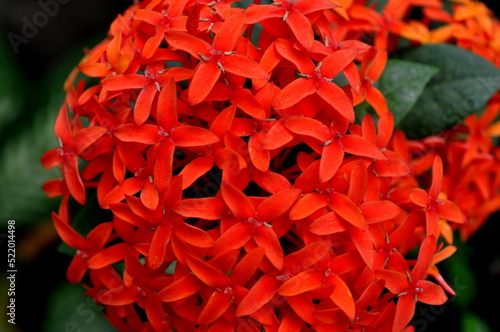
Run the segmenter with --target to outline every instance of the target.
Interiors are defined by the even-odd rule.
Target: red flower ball
[[[41,157],[45,168],[59,166],[63,176],[44,185],[49,196],[64,196],[58,213],[52,216],[59,236],[76,252],[67,274],[69,281],[86,285],[86,294],[104,306],[104,314],[119,331],[403,331],[411,321],[417,301],[433,305],[442,305],[453,292],[434,265],[453,253],[451,229],[478,217],[483,219],[498,206],[499,173],[492,171],[499,161],[500,153],[492,147],[490,135],[474,136],[490,122],[471,118],[466,121],[466,141],[454,129],[442,137],[410,142],[400,130],[393,135],[394,122],[383,94],[374,85],[383,72],[388,58],[401,36],[417,42],[448,38],[467,23],[447,16],[440,1],[390,1],[380,14],[363,1],[305,0],[261,4],[238,1],[153,0],[137,2],[112,23],[107,39],[88,52],[66,84],[67,96],[54,126],[59,145]],[[70,221],[70,203],[88,204],[87,196],[95,196],[107,221],[86,220],[94,228],[86,235],[78,233]],[[433,34],[425,24],[406,20],[413,6],[423,7],[423,22],[436,19],[453,28]],[[369,114],[356,123],[355,106],[366,101],[377,113],[377,123]],[[462,169],[471,165],[486,172],[487,178],[474,178]],[[408,259],[406,254],[417,247],[418,258]],[[498,104],[491,103],[489,114],[498,114]],[[460,9],[471,5],[463,0]],[[426,280],[430,274],[438,283]],[[425,32],[415,33],[413,25]],[[466,142],[475,149],[464,148]]]

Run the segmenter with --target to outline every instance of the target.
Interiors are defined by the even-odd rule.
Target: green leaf
[[[389,110],[393,113],[396,127],[404,119],[424,90],[424,88],[431,78],[437,74],[439,70],[438,68],[413,62],[395,59],[389,59],[381,76],[374,86],[378,88],[386,98]],[[360,121],[366,113],[375,114],[371,106],[364,102],[356,108],[356,116]]]
[[[415,62],[439,68],[439,72],[429,82],[413,107],[408,114],[400,123],[400,127],[411,139],[436,134],[458,123],[465,117],[473,113],[482,111],[489,100],[500,87],[500,70],[484,58],[453,45],[447,44],[430,44],[417,47],[404,53],[399,57],[404,60]]]
[[[388,1],[389,0],[369,0],[368,2],[368,6],[372,6],[374,5],[377,11],[382,12],[382,11],[386,5]]]
[[[18,227],[25,227],[45,216],[49,218],[49,213],[57,207],[58,199],[51,199],[46,196],[41,187],[46,180],[60,176],[56,170],[46,171],[40,163],[40,158],[43,152],[58,144],[54,139],[53,126],[56,114],[47,110],[36,113],[32,122],[27,122],[22,131],[17,136],[9,137],[0,153],[0,220],[15,219]]]
[[[454,304],[460,308],[466,308],[475,300],[477,293],[477,288],[478,288],[474,271],[471,267],[470,261],[474,250],[470,244],[457,241],[453,244],[457,246],[457,252],[442,263],[446,270],[445,275],[451,276],[450,285],[453,288],[457,295],[454,299]]]
[[[400,123],[414,105],[424,90],[424,88],[429,81],[433,77],[439,72],[438,68],[413,62],[393,59],[395,60],[389,60],[383,73],[378,81],[378,87],[385,97],[387,101],[389,110],[393,113],[396,127]]]
[[[16,120],[20,118],[23,108],[25,96],[25,89],[23,77],[23,74],[14,56],[12,48],[2,39],[0,42],[0,82],[2,82],[0,85],[0,147],[7,139],[10,132],[10,125]]]
[[[65,283],[57,288],[50,297],[48,301],[44,322],[42,328],[42,332],[62,331],[87,332],[92,332],[96,331],[103,332],[114,332],[118,331],[106,320],[102,313],[103,309],[96,304],[92,299],[84,295],[84,289],[81,285]]]
[[[29,86],[29,99],[24,106],[24,116],[9,125],[9,130],[5,132],[0,145],[0,220],[15,219],[18,226],[24,228],[29,226],[44,218],[50,218],[50,212],[57,209],[60,198],[48,198],[42,189],[43,183],[50,179],[61,177],[59,170],[56,168],[46,171],[39,161],[43,153],[59,144],[54,133],[54,123],[65,96],[63,89],[64,82],[71,70],[76,66],[83,55],[83,46],[79,46],[66,54],[61,55],[50,69],[47,76],[42,81],[32,82]],[[9,84],[0,84],[0,92],[2,87]],[[0,128],[3,120],[0,116]],[[85,45],[96,44],[92,42]]]
[[[491,332],[491,330],[487,323],[480,317],[472,313],[468,312],[467,312],[462,316],[461,323],[461,332]]]

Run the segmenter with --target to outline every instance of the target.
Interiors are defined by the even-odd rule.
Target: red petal
[[[106,248],[90,258],[88,262],[88,267],[92,269],[100,269],[120,261],[124,261],[127,244],[125,243],[120,243],[107,248]]]
[[[416,302],[413,296],[407,295],[399,296],[395,314],[392,332],[396,332],[403,331],[405,327],[409,324],[414,315],[416,304]]]
[[[158,125],[164,130],[168,130],[173,128],[177,126],[178,119],[177,114],[177,95],[176,86],[173,78],[169,78],[166,82],[159,94],[157,106],[157,111],[156,118],[157,116]]]
[[[327,235],[345,231],[346,229],[339,220],[336,216],[335,212],[329,212],[314,220],[309,226],[309,230],[313,233],[319,235]]]
[[[79,204],[84,205],[86,198],[86,194],[84,185],[79,173],[77,160],[76,156],[67,156],[66,161],[63,165],[62,172],[70,193],[75,199]]]
[[[300,13],[295,11],[290,11],[288,16],[285,21],[291,29],[297,40],[306,50],[311,50],[314,42],[314,35],[311,23],[307,17]]]
[[[341,139],[344,150],[349,153],[360,156],[376,159],[386,159],[385,155],[382,153],[378,147],[366,139],[360,136],[354,135],[344,135]]]
[[[237,223],[224,232],[216,241],[216,252],[220,252],[231,249],[239,249],[245,245],[252,237],[252,235],[249,230],[250,226],[249,224]]]
[[[293,8],[303,14],[308,14],[317,11],[327,9],[339,8],[340,6],[331,2],[332,1],[322,0],[302,0],[302,1],[294,3],[294,4]]]
[[[233,14],[226,18],[219,28],[213,42],[213,48],[220,51],[232,51],[239,39],[243,31],[245,22],[244,21],[244,12],[242,11]]]
[[[132,289],[125,286],[120,286],[103,293],[99,293],[97,297],[97,301],[102,304],[114,306],[119,306],[129,304],[136,302],[138,297],[137,290]]]
[[[395,176],[395,177],[408,175],[411,171],[411,169],[406,162],[401,159],[387,159],[385,160],[376,160],[372,165],[372,169],[378,176],[385,177]]]
[[[372,47],[370,50],[368,50],[365,56],[367,61],[366,62],[364,58],[361,68],[361,72],[364,73],[365,77],[369,78],[373,81],[378,80],[384,69],[387,61],[387,51],[379,48]]]
[[[231,293],[225,293],[223,289],[222,291],[216,291],[211,295],[202,311],[199,316],[197,322],[199,324],[209,324],[215,321],[228,309],[231,304]]]
[[[247,253],[238,263],[231,271],[230,278],[231,282],[235,285],[245,285],[256,272],[264,256],[264,249],[261,247],[256,247]]]
[[[64,195],[63,183],[63,179],[53,179],[45,182],[42,187],[47,196],[51,198],[60,196]]]
[[[220,219],[227,215],[227,208],[223,201],[218,198],[212,197],[205,197],[207,198],[189,199],[185,199],[175,202],[172,207],[172,210],[186,218],[199,218],[207,220],[215,220]]]
[[[368,186],[368,174],[365,163],[360,160],[354,163],[350,176],[350,181],[347,196],[352,200],[354,204],[358,205],[362,202],[367,190]]]
[[[426,208],[430,205],[430,200],[428,195],[423,189],[417,188],[413,188],[410,193],[409,196],[412,202],[419,206]]]
[[[211,287],[224,289],[228,285],[229,279],[228,275],[220,271],[212,266],[206,262],[194,256],[188,255],[187,258],[187,263],[189,267],[193,272],[193,274],[197,277],[207,285]]]
[[[462,212],[458,206],[452,202],[448,200],[442,199],[441,198],[436,206],[435,204],[435,206],[437,213],[441,218],[458,223],[464,223],[465,221]]]
[[[393,245],[397,247],[402,243],[414,233],[416,227],[420,221],[420,213],[416,212],[413,212],[408,215],[400,226],[390,234],[389,238],[389,242]]]
[[[445,293],[442,287],[439,285],[427,280],[422,280],[417,284],[418,288],[423,289],[423,292],[417,293],[417,301],[430,305],[441,305],[446,302],[448,298]]]
[[[194,294],[199,291],[202,285],[200,281],[195,277],[191,274],[187,273],[179,279],[160,291],[157,296],[161,301],[166,302],[171,302],[179,300],[187,297]]]
[[[241,88],[234,91],[231,99],[234,105],[239,107],[242,111],[249,115],[253,118],[263,120],[266,118],[266,113],[263,107],[255,97],[251,91],[248,89]],[[232,116],[234,117],[234,113]]]
[[[388,220],[397,217],[401,213],[402,209],[391,201],[385,200],[384,201],[368,202],[363,204],[359,206],[365,219],[368,224],[375,223]]]
[[[435,199],[437,199],[441,190],[442,181],[443,177],[443,164],[441,158],[438,156],[436,156],[433,163],[432,172],[432,181],[431,186],[429,190],[429,196]]]
[[[263,225],[255,228],[253,236],[255,240],[258,245],[264,248],[265,254],[272,264],[280,271],[283,265],[284,253],[281,245],[275,232],[272,228]]]
[[[282,109],[294,106],[300,101],[306,97],[315,93],[317,89],[313,80],[304,78],[298,78],[293,81],[282,89],[277,95],[273,105],[274,109]]]
[[[81,153],[90,146],[100,139],[104,134],[108,132],[107,128],[103,127],[94,126],[92,127],[87,127],[80,130],[76,133],[72,142],[70,146],[74,147],[77,154]]]
[[[248,57],[238,54],[233,54],[224,57],[221,61],[221,63],[225,71],[232,73],[236,75],[251,79],[268,80],[269,76],[265,70],[256,62]]]
[[[297,315],[305,322],[313,325],[318,322],[314,316],[314,313],[317,309],[316,305],[312,302],[312,300],[307,293],[306,294],[302,294],[286,298],[287,302]],[[327,326],[324,331],[333,332],[339,332],[332,330],[332,326]]]
[[[167,246],[169,242],[171,237],[172,229],[170,224],[165,222],[159,225],[156,229],[152,238],[149,251],[148,257],[148,261],[150,269],[157,269],[163,264],[167,250]]]
[[[330,144],[326,145],[323,149],[319,167],[319,180],[322,182],[326,182],[330,180],[336,173],[341,165],[344,158],[344,152],[342,148],[336,140]]]
[[[176,237],[180,238],[185,242],[199,248],[208,248],[214,246],[214,242],[212,238],[208,233],[201,229],[197,227],[188,224],[184,222],[181,222],[178,227],[175,227],[175,233]]]
[[[275,194],[268,197],[261,202],[257,207],[255,214],[256,218],[262,222],[266,221],[270,221],[286,213],[296,201],[302,191],[298,189],[288,188],[283,190],[282,190]]]
[[[210,92],[221,75],[221,70],[214,61],[210,61],[208,62],[203,62],[199,64],[193,77],[190,86],[189,84],[188,97],[189,103],[192,105],[198,104],[204,100]]]
[[[319,272],[314,270],[308,270],[300,273],[287,280],[278,288],[277,293],[282,296],[294,296],[320,287],[325,276],[324,273]]]
[[[295,205],[292,208],[290,212],[290,218],[294,220],[302,219],[307,217],[323,207],[327,206],[328,202],[327,196],[326,195],[314,192],[306,195],[299,199]]]
[[[66,274],[68,281],[72,283],[80,283],[88,269],[87,266],[87,261],[83,258],[81,254],[76,254],[73,258],[69,266],[68,267]]]
[[[329,278],[330,283],[334,284],[335,286],[333,293],[330,296],[331,300],[346,314],[351,321],[354,321],[355,315],[355,303],[349,288],[346,284],[338,275],[334,275],[333,277]]]
[[[60,149],[60,147],[54,147],[43,154],[40,161],[46,170],[50,169],[61,164],[64,160],[64,156],[59,153]]]
[[[196,158],[183,167],[182,171],[178,174],[182,176],[182,185],[183,189],[190,187],[193,183],[206,173],[210,171],[214,163],[214,159],[213,156],[201,156]]]
[[[366,100],[375,110],[377,114],[377,115],[381,116],[389,112],[387,102],[383,94],[377,89],[373,87],[368,87],[366,90]]]
[[[136,142],[141,143],[148,144],[152,145],[158,142],[162,136],[158,133],[160,129],[155,125],[147,124],[139,125],[129,123],[121,125],[115,129],[114,128],[113,134],[119,139],[124,142]]]
[[[259,279],[242,300],[239,305],[234,316],[239,317],[249,315],[255,312],[267,303],[272,299],[276,292],[278,282],[276,278],[268,275],[264,275],[263,277]]]
[[[154,36],[149,39],[144,45],[143,49],[142,50],[142,55],[143,59],[150,59],[154,54],[157,50],[164,38],[165,31],[168,29],[167,26],[163,25],[163,26],[158,27],[156,32]]]
[[[273,150],[282,147],[294,139],[294,137],[286,127],[283,120],[277,120],[271,128],[266,134],[264,141],[264,148],[269,150]]]
[[[107,76],[109,69],[109,64],[105,63],[83,63],[79,65],[78,64],[78,69],[84,74],[87,76],[92,77],[99,77],[101,78]],[[108,62],[112,63],[111,61]]]
[[[313,137],[317,139],[322,142],[326,142],[332,138],[332,134],[329,128],[319,121],[315,119],[307,117],[300,117],[298,116],[287,119],[285,123],[286,127],[291,131],[297,134]]]
[[[363,230],[355,227],[350,226],[348,229],[349,234],[355,246],[360,255],[363,259],[366,265],[370,271],[373,267],[375,262],[376,253],[374,249],[373,242],[371,235],[368,229]]]
[[[309,244],[299,250],[287,255],[285,259],[282,271],[286,271],[293,274],[298,273],[307,269],[325,257],[331,249],[331,245],[330,241],[317,241]]]
[[[172,29],[165,33],[165,38],[171,46],[185,51],[189,53],[194,57],[201,60],[200,53],[206,55],[204,56],[209,56],[212,49],[211,45],[201,39],[182,31]]]
[[[378,129],[377,146],[381,148],[383,148],[387,146],[389,142],[390,138],[391,139],[394,128],[394,117],[392,113],[388,112],[385,114],[381,115],[377,124]]]
[[[212,123],[210,127],[210,131],[214,133],[220,138],[222,139],[226,131],[230,129],[235,116],[236,108],[236,104],[231,106],[227,107],[221,112],[217,116]]]
[[[318,84],[317,92],[320,97],[328,103],[336,110],[345,118],[350,122],[354,122],[354,111],[352,103],[343,90],[335,84],[331,82],[323,80],[320,80]]]
[[[376,270],[375,275],[377,279],[385,280],[385,286],[392,294],[397,295],[407,291],[409,285],[407,276],[403,273],[391,270]]]
[[[159,196],[157,191],[154,185],[148,180],[143,181],[143,186],[140,195],[141,200],[144,205],[149,209],[153,211],[154,210],[158,207],[159,200]]]
[[[293,63],[301,74],[314,75],[314,71],[315,67],[309,56],[305,53],[296,48],[292,42],[284,39],[278,39],[275,43],[276,49],[280,55],[289,61]]]
[[[254,217],[255,210],[249,198],[240,190],[231,184],[224,181],[221,188],[222,196],[225,202],[235,217],[241,221],[245,221],[249,219]]]
[[[435,254],[436,248],[436,237],[433,235],[428,235],[423,241],[420,248],[417,261],[411,272],[411,277],[413,282],[419,281],[419,280],[423,279],[429,268],[432,263]]]
[[[170,181],[172,177],[172,172],[173,158],[175,150],[175,146],[169,142],[165,142],[160,144],[155,152],[156,156],[154,166],[154,173],[153,175],[155,187],[156,187],[159,193],[163,193],[167,188]]]
[[[250,5],[246,11],[245,9],[245,15],[244,20],[245,24],[253,24],[261,21],[264,19],[275,17],[283,17],[284,13],[284,9],[278,6],[272,5]]]
[[[175,130],[171,133],[170,137],[174,142],[176,146],[185,147],[199,146],[203,146],[213,144],[218,142],[219,138],[213,133],[209,130],[193,126],[183,125],[175,128]]]
[[[358,50],[354,49],[342,49],[332,53],[321,61],[322,64],[320,68],[323,77],[331,79],[335,78],[347,65],[353,61],[358,53]]]
[[[144,307],[147,317],[148,321],[155,330],[159,330],[163,329],[164,325],[163,326],[164,316],[163,306],[160,300],[155,297],[146,297],[144,300]]]
[[[265,173],[269,168],[270,160],[270,155],[269,151],[263,148],[263,141],[266,133],[256,133],[252,135],[251,134],[248,144],[249,155],[252,162],[257,169]]]
[[[332,210],[355,227],[362,229],[366,229],[366,223],[365,219],[363,215],[357,206],[346,196],[338,193],[335,193],[330,196],[330,199],[328,205]]]
[[[149,80],[143,75],[135,74],[126,74],[122,75],[112,76],[102,82],[102,86],[106,89],[110,91],[114,91],[130,89],[135,89],[144,88]]]

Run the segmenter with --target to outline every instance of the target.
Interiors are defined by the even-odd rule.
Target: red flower
[[[428,235],[432,234],[437,237],[439,235],[438,218],[440,217],[444,219],[460,223],[464,222],[462,214],[459,208],[454,204],[448,200],[439,198],[443,173],[443,166],[440,157],[436,157],[434,161],[432,172],[432,183],[427,194],[423,189],[417,188],[412,189],[410,196],[411,201],[417,205],[424,208],[426,216],[426,230]]]
[[[436,237],[430,234],[423,242],[419,254],[417,262],[411,271],[406,270],[405,273],[391,270],[383,270],[375,271],[376,277],[385,280],[385,287],[393,294],[398,296],[397,308],[392,332],[401,331],[407,326],[414,314],[415,306],[417,301],[434,305],[441,305],[448,299],[441,287],[429,281],[423,279],[432,262],[432,259],[435,253],[436,243]]]
[[[229,17],[221,26],[213,40],[212,45],[203,40],[181,31],[173,30],[166,32],[166,40],[174,47],[187,52],[197,59],[201,61],[196,68],[188,94],[188,99],[191,104],[197,104],[204,100],[210,92],[221,75],[226,72],[254,79],[260,79],[264,80],[268,79],[268,75],[264,71],[254,60],[243,54],[239,54],[234,51],[235,47],[244,28],[244,24],[242,14],[236,14]]]

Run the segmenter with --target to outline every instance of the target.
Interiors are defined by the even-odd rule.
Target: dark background
[[[37,108],[37,104],[50,97],[44,94],[47,79],[70,58],[75,62],[68,68],[77,64],[78,53],[86,47],[91,47],[98,41],[104,38],[109,25],[116,16],[130,5],[132,1],[78,0],[54,0],[20,0],[14,1],[0,0],[0,42],[6,44],[11,56],[19,67],[25,100],[23,112],[11,126],[1,134],[0,151],[8,138],[30,121],[30,116]],[[95,321],[91,314],[97,310],[80,297],[75,300],[78,306],[72,309],[70,295],[61,289],[70,258],[57,250],[59,243],[52,228],[48,211],[42,209],[27,212],[36,222],[24,221],[17,228],[18,250],[17,326],[9,331],[58,331],[86,332]],[[493,332],[500,331],[498,319],[500,312],[500,251],[499,246],[500,222],[498,212],[479,232],[472,237],[466,246],[460,248],[460,254],[443,266],[443,273],[461,297],[451,298],[447,304],[431,309],[424,307],[417,308],[416,326],[418,332],[429,331]],[[40,3],[58,3],[57,12],[24,43],[19,44],[17,52],[11,45],[14,34],[22,38],[26,20],[33,22],[34,17],[42,8]],[[65,302],[70,308],[69,314],[78,313],[78,325],[59,325],[64,328],[48,328],[47,317],[52,321],[68,319],[65,315]],[[3,220],[7,218],[21,218],[21,214],[8,215],[1,212],[9,209],[11,192],[1,193],[3,182],[0,174],[0,214]],[[2,287],[6,284],[0,279],[0,302],[3,306],[5,293]],[[498,1],[485,1],[494,11],[499,7]],[[470,325],[465,326],[462,315],[470,315]],[[4,318],[0,316],[0,330],[13,327],[1,324]],[[39,159],[38,155],[29,160],[34,163]],[[10,85],[7,81],[0,81],[0,85]],[[51,203],[53,208],[57,208],[57,200]],[[30,206],[31,200],[27,199],[25,204]],[[53,84],[60,85],[56,79]]]

